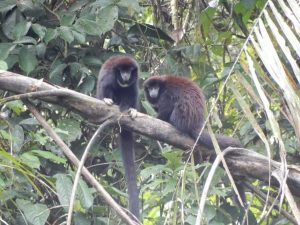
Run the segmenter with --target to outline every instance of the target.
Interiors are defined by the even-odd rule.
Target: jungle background
[[[174,74],[189,77],[203,89],[206,99],[208,122],[215,132],[237,137],[245,148],[253,150],[283,163],[299,165],[300,115],[299,87],[300,31],[299,2],[292,0],[287,1],[243,0],[238,1],[214,0],[151,0],[147,1],[127,0],[1,0],[0,5],[0,68],[65,87],[87,95],[94,96],[98,72],[104,61],[114,54],[126,53],[134,56],[140,66],[140,111],[155,116],[155,112],[145,100],[142,89],[143,81],[153,74]],[[21,100],[1,104],[0,127],[0,224],[65,224],[75,171],[62,152],[30,113]],[[143,225],[174,224],[195,224],[201,193],[211,165],[207,160],[195,166],[183,151],[137,134],[135,146]],[[257,180],[247,179],[246,195],[249,206],[247,213],[233,200],[232,187],[225,171],[219,167],[214,174],[201,220],[203,224],[219,225],[224,224],[296,224],[295,216],[286,200],[281,197],[277,189]],[[127,203],[123,166],[117,144],[117,130],[106,130],[98,144],[92,148],[85,165],[119,204],[126,207]],[[35,99],[30,100],[79,159],[97,127],[66,108]],[[74,207],[73,223],[82,225],[99,224],[122,224],[120,218],[106,205],[101,197],[82,179],[79,184]],[[0,89],[1,99],[13,94]],[[266,203],[268,196],[274,205]],[[265,32],[270,33],[270,38],[266,38]]]

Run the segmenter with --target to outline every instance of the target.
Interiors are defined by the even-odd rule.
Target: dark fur
[[[168,75],[162,76],[153,76],[146,80],[144,84],[145,95],[147,100],[151,103],[153,107],[158,113],[158,118],[170,123],[179,130],[189,135],[195,139],[197,138],[204,123],[204,118],[205,98],[200,88],[190,80],[184,77]],[[221,135],[216,135],[218,143],[221,149],[224,149],[230,146],[233,147],[241,147],[241,143],[237,139]],[[203,131],[198,142],[209,148],[213,148],[213,144],[209,134],[207,132]],[[156,85],[160,86],[158,99],[154,99],[149,96],[149,88]]]
[[[168,75],[161,76],[153,76],[147,79],[144,84],[145,97],[152,105],[158,114],[157,118],[168,122],[174,126],[179,130],[189,135],[195,139],[198,137],[204,123],[205,96],[199,87],[189,79],[183,77]],[[237,139],[222,135],[216,135],[216,138],[221,149],[225,149],[228,147],[242,147],[241,143]],[[199,142],[211,150],[214,147],[210,136],[208,132],[202,131]],[[239,182],[235,182],[244,205],[246,205],[246,199],[243,186]],[[159,87],[159,92],[157,98],[152,98],[149,93],[150,89],[155,86]],[[200,161],[197,152],[194,153],[196,164]]]
[[[137,88],[138,80],[138,65],[136,61],[132,58],[128,56],[118,55],[110,58],[103,64],[99,73],[98,81],[97,86],[97,92],[96,96],[98,99],[109,98],[113,100],[115,104],[119,105],[120,110],[123,111],[127,110],[130,108],[136,108],[138,99],[138,86]],[[136,180],[135,160],[133,145],[133,137],[132,132],[122,129],[119,139],[125,173],[126,182],[127,182],[129,200],[129,211],[139,219],[139,207],[138,190]],[[120,74],[118,74],[120,70],[125,71],[131,71],[132,79],[129,80],[129,87],[124,87],[120,86],[116,79],[119,79]]]

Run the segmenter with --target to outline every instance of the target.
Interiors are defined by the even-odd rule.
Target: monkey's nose
[[[123,72],[121,75],[124,82],[125,80],[125,82],[129,81],[129,80],[131,76],[131,74],[127,72]]]

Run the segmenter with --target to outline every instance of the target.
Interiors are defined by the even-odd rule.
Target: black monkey
[[[138,99],[138,64],[134,59],[126,55],[117,55],[109,58],[102,66],[100,70],[97,85],[97,91],[96,96],[98,99],[102,99],[108,104],[116,103],[122,112],[131,108],[136,108]],[[133,145],[133,133],[122,128],[119,139],[122,156],[128,190],[129,201],[129,210],[135,217],[139,218],[139,200],[138,196],[139,194],[137,186],[135,165],[134,158],[135,160]]]

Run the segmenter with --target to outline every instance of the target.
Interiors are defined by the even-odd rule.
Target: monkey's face
[[[138,70],[136,66],[132,65],[128,66],[128,65],[124,66],[121,66],[117,67],[115,72],[116,74],[116,79],[119,86],[125,88],[130,86],[135,83],[136,83],[138,75]]]
[[[161,82],[156,81],[152,80],[149,80],[144,83],[144,87],[145,95],[147,99],[151,104],[155,104],[158,101],[163,89],[163,83]]]
[[[159,95],[159,93],[160,87],[158,85],[154,85],[154,86],[149,87],[147,90],[149,94],[149,96],[153,99],[157,99]]]

